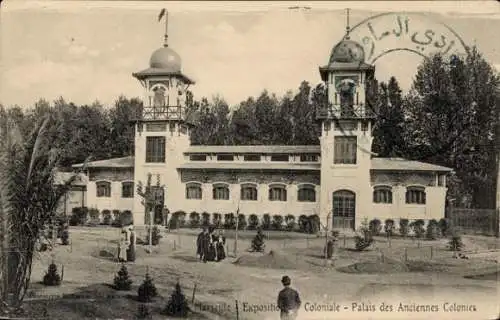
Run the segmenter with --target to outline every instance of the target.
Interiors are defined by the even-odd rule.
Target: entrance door
[[[333,193],[333,228],[344,229],[355,229],[355,193],[351,191],[347,190],[340,190]]]

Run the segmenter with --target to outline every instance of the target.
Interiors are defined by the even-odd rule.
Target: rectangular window
[[[445,175],[441,174],[439,175],[438,176],[438,186],[440,187],[444,187],[445,185]]]
[[[233,161],[234,159],[234,155],[230,154],[218,154],[217,157],[217,161]]]
[[[97,197],[111,197],[111,183],[105,181],[101,181],[96,183],[96,189]]]
[[[282,162],[288,162],[289,160],[289,155],[287,154],[273,154],[275,155],[271,155],[271,161]]]
[[[244,161],[261,161],[261,155],[253,154],[247,154],[249,155],[244,155]]]
[[[190,155],[189,159],[191,160],[189,161],[206,161],[207,156],[206,155],[198,154],[193,154],[195,155]]]
[[[334,164],[356,164],[357,152],[357,137],[353,136],[336,136],[334,142]]]
[[[285,187],[281,186],[273,186],[275,187],[270,187],[269,192],[269,200],[272,201],[287,201],[287,191]]]
[[[122,198],[133,198],[134,194],[134,183],[132,182],[123,182],[122,185]]]
[[[300,157],[300,161],[303,162],[318,162],[318,155],[314,154],[301,154]]]
[[[164,163],[165,161],[165,137],[146,137],[146,162],[149,163]]]

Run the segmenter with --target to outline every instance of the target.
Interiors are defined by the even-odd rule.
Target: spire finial
[[[158,22],[159,20],[160,22],[164,15],[165,17],[165,28],[164,43],[164,47],[168,47],[168,13],[166,9],[164,8],[163,8],[160,13],[158,17]]]
[[[350,39],[349,33],[350,33],[349,16],[350,10],[348,7],[346,10],[346,32],[345,39],[348,40]]]

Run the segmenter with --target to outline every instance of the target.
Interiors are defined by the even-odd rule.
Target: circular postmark
[[[330,64],[335,60],[339,62],[349,61],[372,66],[383,56],[401,51],[409,52],[420,56],[426,59],[435,53],[450,57],[451,63],[469,54],[469,48],[457,33],[450,27],[434,18],[429,14],[421,13],[391,12],[380,14],[367,18],[351,28],[346,37],[333,47],[330,57]],[[353,118],[371,120],[373,126],[375,119],[382,117],[377,111],[377,106],[378,84],[375,80],[371,82],[366,77],[364,101],[334,101],[333,104],[339,106],[340,110],[347,105],[351,109],[359,109]],[[335,91],[335,97],[340,96],[348,97],[348,92],[352,98],[358,89],[359,77],[336,76]],[[352,135],[351,131],[345,130],[346,117],[339,113],[332,113],[333,121],[344,135]],[[363,152],[374,154],[371,150],[366,148],[366,141],[361,141],[365,143],[357,144],[357,149]],[[387,95],[387,104],[391,103],[389,95]]]

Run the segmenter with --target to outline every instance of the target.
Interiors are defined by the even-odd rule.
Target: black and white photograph
[[[205,319],[209,320],[450,319],[500,319],[500,60],[500,4],[495,1],[69,1],[9,0],[0,2],[0,319]]]

